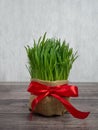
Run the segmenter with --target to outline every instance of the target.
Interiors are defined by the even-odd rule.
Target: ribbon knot
[[[77,86],[70,85],[66,84],[52,87],[51,86],[47,86],[43,84],[41,84],[37,82],[32,81],[29,85],[28,89],[28,93],[29,92],[32,94],[38,96],[32,101],[31,108],[32,106],[32,111],[33,111],[36,105],[43,99],[47,96],[52,96],[60,101],[64,106],[73,116],[77,118],[82,119],[86,118],[89,114],[91,112],[82,112],[78,110],[69,102],[65,99],[62,97],[77,97],[78,95],[78,90]]]
[[[51,87],[48,88],[49,95],[56,93],[55,92],[53,88]]]

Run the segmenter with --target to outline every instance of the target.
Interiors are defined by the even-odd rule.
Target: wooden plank
[[[31,115],[27,113],[23,113],[13,114],[15,113],[11,114],[10,113],[8,114],[0,114],[0,125],[1,123],[0,127],[2,128],[6,128],[10,127],[8,128],[15,126],[15,130],[20,127],[20,128],[24,128],[24,130],[26,130],[25,126],[26,127],[34,129],[32,128],[34,128],[38,129],[36,128],[46,128],[46,126],[49,130],[50,126],[52,128],[59,129],[66,128],[70,129],[74,128],[80,130],[81,130],[81,128],[85,129],[89,129],[92,130],[90,129],[98,130],[95,128],[98,128],[98,123],[97,118],[98,120],[98,114],[91,114],[87,119],[83,120],[81,120],[71,117],[71,115],[67,114],[66,114],[63,116],[50,117],[46,117],[34,115],[33,116],[31,120]]]
[[[15,92],[0,92],[0,99],[4,100],[5,98],[5,100],[8,99],[28,99],[30,94],[27,92],[17,92],[13,91]]]
[[[10,125],[5,125],[5,127],[1,126],[0,125],[0,130],[98,130],[98,127],[94,126],[89,126],[91,127],[87,126],[77,126],[79,125],[75,126],[71,126],[61,125],[63,126],[59,125],[43,125],[45,124],[41,125],[31,125],[33,126],[27,125],[21,125],[15,126],[17,125],[12,125],[8,124]]]
[[[24,83],[19,83],[21,84],[17,83],[17,85],[15,82],[15,85],[10,83],[9,84],[8,86],[5,82],[5,84],[1,84],[0,87],[0,99],[28,99],[29,95],[29,93],[27,91],[27,85]],[[88,100],[93,99],[98,99],[98,83],[96,83],[93,85],[88,84],[84,85],[86,84],[82,84],[76,83],[80,85],[78,86],[79,90],[79,95],[78,99],[90,99]],[[73,84],[75,84],[74,82]]]
[[[1,92],[0,90],[0,99],[28,99],[30,94],[26,91],[22,92],[23,91],[16,91],[15,93],[15,90],[13,91]],[[90,99],[88,100],[94,99],[98,99],[98,92],[97,88],[96,91],[87,91],[89,90],[85,91],[81,91],[81,88],[79,91],[79,96],[74,98],[75,99]]]
[[[40,125],[38,124],[43,125],[41,124],[48,125],[57,125],[55,124],[59,125],[62,124],[60,125],[65,125],[66,123],[66,127],[68,124],[68,126],[70,125],[77,126],[77,124],[80,125],[84,123],[84,122],[91,126],[96,126],[94,125],[98,126],[98,113],[96,114],[91,114],[88,118],[83,120],[81,119],[77,119],[73,117],[69,114],[65,114],[64,116],[58,116],[50,117],[46,117],[35,114],[31,115],[30,113],[5,113],[7,114],[3,113],[0,113],[0,124],[4,124],[8,125],[9,124],[13,124],[11,123],[18,125],[24,125],[24,123],[30,125]],[[93,121],[93,123],[90,122]]]
[[[73,82],[69,81],[69,84],[73,84],[79,86],[85,86],[83,87],[88,86],[98,86],[98,82]],[[13,86],[16,85],[24,85],[28,86],[30,82],[31,81],[26,81],[28,82],[0,82],[0,85],[9,85],[7,86],[11,85]]]
[[[9,99],[11,100],[7,99],[5,100],[0,100],[0,113],[27,113],[25,112],[29,113],[28,108],[28,104],[29,100],[27,99]],[[82,111],[90,111],[92,113],[98,113],[98,100],[76,100],[72,99],[71,102],[76,108]]]
[[[13,91],[18,92],[26,92],[28,87],[29,86],[23,85],[14,85],[16,86],[10,85],[0,85],[0,92],[10,92],[8,91],[13,92]],[[84,86],[86,87],[82,86],[78,86],[79,91],[83,91],[83,92],[85,91],[90,92],[91,91],[96,92],[97,89],[98,91],[98,86],[93,86],[95,87],[89,86]]]
[[[79,87],[79,97],[75,98],[71,98],[73,99],[71,101],[74,106],[80,110],[85,111],[90,111],[91,113],[88,118],[87,118],[84,120],[80,120],[72,117],[71,114],[67,113],[63,116],[45,117],[38,115],[34,115],[34,113],[31,120],[31,115],[28,109],[28,106],[29,94],[26,90],[29,83],[28,82],[22,83],[16,83],[12,82],[14,83],[0,83],[0,130],[12,130],[10,129],[19,130],[37,130],[35,129],[44,130],[42,129],[53,130],[55,129],[58,130],[98,130],[98,83],[72,83]]]
[[[0,83],[0,92],[6,92],[11,91],[9,92],[13,91],[18,92],[19,91],[20,93],[20,91],[24,92],[27,91],[27,90],[29,83],[19,83],[15,84],[17,83],[13,84],[15,83],[9,83],[7,86],[7,83]],[[79,90],[84,91],[94,91],[94,93],[97,89],[98,91],[98,83],[90,84],[91,83],[86,84],[88,83],[84,84],[86,83],[81,84],[83,83],[72,83],[70,84],[77,85],[79,89]]]

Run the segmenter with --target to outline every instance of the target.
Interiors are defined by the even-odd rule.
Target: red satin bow
[[[89,114],[91,112],[82,112],[78,110],[69,102],[65,99],[61,97],[78,97],[78,90],[77,86],[70,85],[66,84],[52,87],[51,86],[47,86],[43,84],[41,84],[37,82],[32,81],[29,85],[28,89],[28,93],[29,91],[32,95],[33,94],[38,96],[33,100],[31,106],[33,111],[35,107],[43,98],[45,98],[47,96],[52,96],[60,101],[71,114],[76,118],[82,119],[86,118]]]

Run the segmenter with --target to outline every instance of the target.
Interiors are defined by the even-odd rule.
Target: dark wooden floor
[[[71,103],[77,108],[84,111],[90,111],[91,113],[87,119],[82,120],[74,118],[68,113],[67,113],[63,116],[49,117],[45,117],[37,115],[33,115],[32,119],[31,116],[31,115],[28,109],[28,105],[29,93],[26,92],[26,91],[28,84],[29,83],[0,83],[0,130],[56,130],[98,130],[98,83],[73,83],[79,86],[79,97],[77,98],[72,98]]]

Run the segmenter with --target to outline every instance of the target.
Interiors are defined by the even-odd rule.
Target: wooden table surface
[[[64,116],[46,117],[35,115],[31,116],[30,111],[29,113],[28,107],[29,93],[25,90],[27,90],[28,83],[4,83],[1,82],[0,85],[0,130],[56,130],[98,130],[98,83],[73,83],[78,86],[79,90],[79,97],[75,98],[71,98],[71,102],[74,106],[80,110],[85,111],[90,111],[91,113],[88,118],[87,118],[83,120],[74,118],[68,113],[67,112]]]

